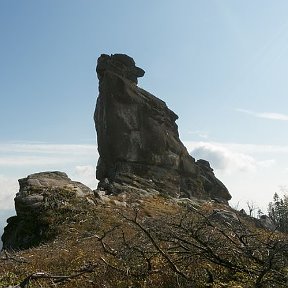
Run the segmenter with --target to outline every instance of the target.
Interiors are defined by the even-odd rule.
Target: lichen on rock
[[[53,171],[55,172],[43,172],[32,174],[25,178],[19,180],[20,188],[14,200],[15,204],[16,216],[10,217],[7,221],[8,225],[4,228],[4,233],[1,238],[3,242],[3,249],[23,249],[32,247],[40,243],[53,237],[57,234],[57,223],[60,223],[69,213],[71,210],[74,214],[76,210],[83,211],[85,205],[91,205],[89,198],[94,198],[94,195],[90,188],[79,182],[72,181],[64,172]]]
[[[144,70],[135,66],[134,60],[125,54],[103,55],[99,57],[96,70],[99,81],[99,95],[97,101],[94,118],[97,133],[99,157],[96,176],[99,181],[98,189],[105,189],[109,193],[121,193],[127,184],[140,188],[152,188],[164,194],[174,197],[195,197],[203,199],[215,199],[226,203],[231,197],[226,187],[215,176],[212,169],[207,161],[197,161],[188,153],[186,148],[180,140],[176,121],[178,117],[173,111],[168,108],[165,102],[137,86],[137,77],[144,76]]]

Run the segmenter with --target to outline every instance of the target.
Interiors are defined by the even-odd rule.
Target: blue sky
[[[182,0],[177,1],[161,0],[156,1],[114,0],[97,1],[55,0],[44,1],[34,0],[19,1],[13,0],[2,0],[0,4],[0,93],[1,97],[0,114],[1,131],[0,138],[0,209],[13,209],[13,198],[18,189],[17,179],[38,171],[57,170],[67,172],[70,177],[95,188],[95,167],[97,159],[96,139],[93,118],[98,86],[95,70],[96,62],[101,53],[126,53],[134,58],[138,66],[147,72],[139,82],[140,86],[163,100],[179,117],[178,123],[181,139],[195,158],[204,158],[210,161],[215,173],[228,187],[232,196],[231,205],[245,207],[247,201],[253,202],[261,208],[265,208],[275,192],[281,192],[288,184],[288,145],[287,141],[288,107],[287,103],[288,85],[288,1],[208,0],[204,1]]]

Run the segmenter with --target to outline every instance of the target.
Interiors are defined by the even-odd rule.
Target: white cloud
[[[95,189],[97,185],[96,174],[96,169],[94,166],[90,165],[80,165],[75,167],[75,174],[70,176],[78,180],[79,181],[92,189]]]
[[[238,108],[240,109],[235,109],[239,112],[245,113],[258,118],[262,118],[272,120],[288,121],[288,115],[279,113],[269,112],[257,112],[249,110]]]
[[[17,166],[42,166],[40,167],[60,165],[78,162],[79,161],[84,161],[88,159],[98,159],[98,154],[96,145],[91,145],[57,144],[35,144],[31,143],[15,144],[0,143],[0,166],[10,166],[8,167]]]
[[[220,145],[228,148],[234,151],[241,151],[242,153],[261,154],[288,154],[288,145],[276,145],[256,144],[248,144],[228,143],[217,143],[215,144]]]
[[[268,168],[269,168],[276,164],[276,160],[274,159],[269,159],[271,160],[267,160],[259,161],[258,164],[259,167]]]
[[[239,201],[240,207],[247,208],[246,201],[253,201],[264,211],[265,211],[275,192],[279,192],[279,186],[288,186],[287,170],[288,156],[288,145],[264,145],[248,144],[230,143],[208,142],[192,142],[183,142],[193,157],[206,159],[210,162],[211,166],[215,171],[216,176],[226,185],[232,196],[232,202],[235,206]]]
[[[38,144],[32,143],[0,143],[0,153],[30,153],[37,154],[39,153],[44,154],[61,154],[66,155],[64,154],[82,155],[93,154],[97,153],[97,146],[92,144],[88,145],[68,144],[49,144],[45,143],[41,144],[37,143]]]
[[[251,172],[256,170],[257,165],[257,161],[251,156],[247,154],[242,153],[233,151],[226,147],[218,144],[212,143],[208,143],[200,142],[195,145],[191,152],[192,156],[198,159],[203,159],[208,160],[213,168],[216,169],[231,173],[231,172],[236,170],[246,172]]]
[[[17,178],[7,177],[3,175],[0,175],[0,181],[1,185],[0,192],[0,210],[13,209],[14,207],[14,202],[13,200],[15,196],[19,189],[18,187],[18,183]]]
[[[12,167],[19,166],[37,166],[41,165],[42,166],[46,166],[58,164],[63,164],[63,160],[65,163],[69,162],[73,162],[73,159],[65,158],[48,157],[34,156],[11,156],[9,157],[0,157],[0,166],[14,166]]]

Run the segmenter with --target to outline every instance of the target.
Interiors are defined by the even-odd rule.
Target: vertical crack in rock
[[[137,86],[137,78],[144,76],[145,71],[136,66],[132,58],[124,54],[118,54],[110,55],[102,54],[98,59],[96,71],[99,81],[99,92],[94,117],[98,143],[99,158],[97,166],[96,177],[99,181],[98,189],[103,189],[110,193],[120,193],[129,187],[147,190],[152,189],[158,191],[162,194],[174,197],[196,197],[202,199],[215,199],[225,203],[232,198],[227,189],[220,180],[216,178],[208,161],[202,160],[196,161],[189,153],[179,138],[178,128],[175,122],[178,117],[163,101]]]

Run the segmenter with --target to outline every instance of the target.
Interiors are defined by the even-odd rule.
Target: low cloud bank
[[[195,159],[204,159],[209,161],[217,176],[228,188],[232,195],[232,200],[237,202],[243,199],[244,203],[250,200],[255,201],[256,204],[262,201],[265,205],[272,200],[273,194],[278,191],[279,185],[288,186],[288,146],[259,145],[230,143],[196,142],[184,142],[188,150]],[[98,155],[96,145],[75,145],[59,144],[55,145],[43,144],[0,144],[0,210],[14,209],[14,198],[19,189],[18,183],[18,179],[25,177],[30,174],[43,171],[54,171],[56,170],[65,172],[72,180],[81,182],[92,189],[96,189],[97,183],[95,176],[95,172]]]
[[[245,171],[250,172],[255,171],[257,164],[256,160],[252,156],[245,154],[237,152],[232,151],[225,147],[209,143],[200,143],[191,151],[191,155],[197,159],[203,159],[208,160],[213,168],[216,169],[226,171],[232,171],[237,170],[245,172]]]
[[[204,159],[209,161],[213,169],[228,173],[237,172],[248,172],[246,173],[256,172],[257,169],[262,168],[268,168],[275,164],[275,159],[270,159],[271,155],[268,155],[267,149],[262,148],[262,153],[261,157],[256,157],[258,147],[254,145],[228,144],[215,143],[203,142],[187,142],[186,145],[192,156],[197,159]]]

